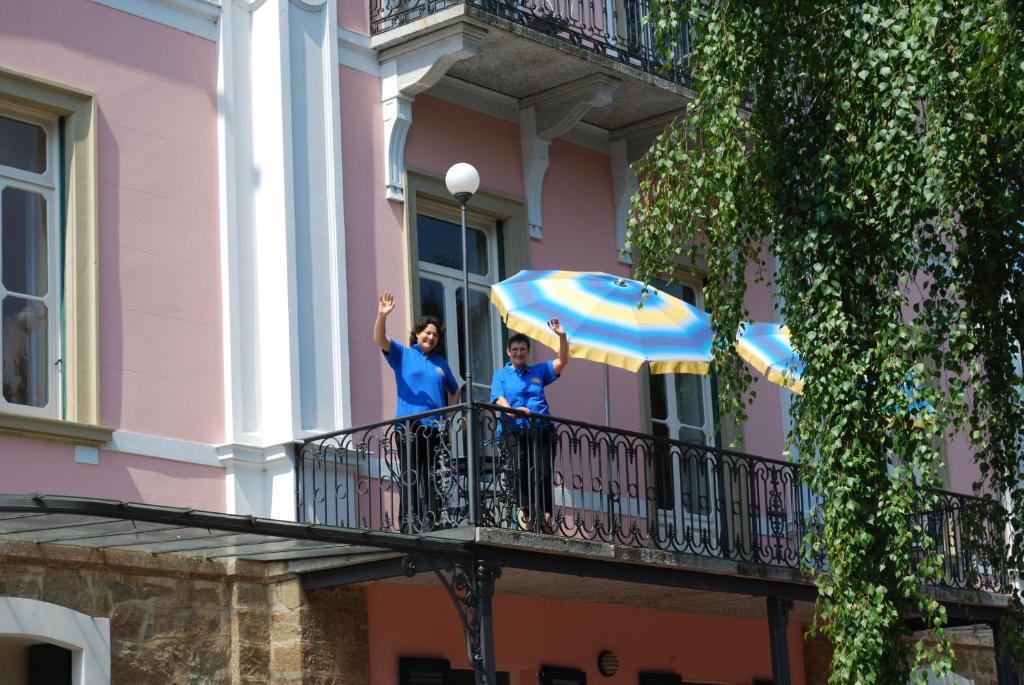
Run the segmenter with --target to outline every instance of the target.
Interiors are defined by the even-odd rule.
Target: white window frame
[[[110,618],[92,617],[59,605],[32,599],[11,597],[0,597],[0,637],[30,638],[37,641],[47,642],[72,651],[72,685],[92,685],[110,682],[111,668],[111,657]]]
[[[458,352],[458,328],[460,324],[457,307],[456,292],[463,287],[463,275],[461,270],[435,264],[418,258],[414,275],[418,297],[415,304],[417,314],[421,314],[421,294],[419,286],[420,278],[426,278],[441,282],[444,289],[443,318],[446,327],[444,338],[447,362],[461,385],[465,379]],[[487,275],[469,273],[469,286],[471,291],[483,293],[489,303],[491,286],[499,281],[500,269],[497,222],[472,212],[467,215],[467,226],[485,234],[487,249]],[[414,241],[418,241],[418,216],[423,215],[450,223],[461,224],[458,208],[420,197],[416,208]],[[503,363],[501,318],[489,310],[492,343],[491,347],[492,369],[497,370]],[[487,399],[492,378],[474,378],[474,397]]]
[[[714,414],[714,403],[710,375],[696,375],[700,382],[704,421],[703,426],[694,426],[681,423],[677,418],[679,414],[676,400],[677,396],[675,384],[677,374],[663,374],[665,383],[665,394],[666,416],[664,420],[654,418],[652,406],[648,413],[651,435],[655,423],[667,425],[669,440],[679,440],[679,429],[685,427],[703,432],[705,446],[714,448],[716,436]],[[673,505],[672,512],[656,506],[659,526],[666,526],[670,523],[674,524],[678,530],[687,523],[695,523],[704,528],[710,527],[711,518],[714,514],[714,508],[710,506],[708,514],[691,513],[683,509],[683,484],[679,460],[674,458],[672,463]],[[698,282],[688,279],[680,279],[680,285],[692,289],[695,293],[695,307],[704,310],[703,288]],[[717,495],[717,487],[712,466],[709,461],[705,476],[709,485],[709,496],[713,498]],[[647,388],[648,399],[652,391],[649,374]]]
[[[12,119],[41,127],[46,135],[46,167],[43,173],[38,174],[0,164],[0,212],[2,212],[3,190],[9,187],[41,194],[46,202],[47,274],[47,287],[45,296],[40,297],[11,292],[6,289],[0,271],[0,312],[5,299],[8,295],[43,303],[47,309],[47,402],[42,408],[9,402],[0,390],[0,412],[55,419],[62,417],[63,360],[62,356],[61,307],[61,242],[60,221],[62,209],[58,192],[60,181],[59,154],[60,138],[57,119],[31,108],[0,101],[0,115]],[[0,360],[3,353],[3,338],[0,334]]]

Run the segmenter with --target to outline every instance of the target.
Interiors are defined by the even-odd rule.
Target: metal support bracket
[[[461,620],[466,638],[467,654],[475,672],[477,685],[496,685],[492,601],[496,579],[500,576],[501,568],[487,564],[477,559],[466,559],[455,562],[443,570],[438,569],[434,571],[450,595]]]

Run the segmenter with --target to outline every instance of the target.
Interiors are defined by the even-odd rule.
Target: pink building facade
[[[389,289],[399,301],[388,332],[401,341],[415,316],[434,312],[447,319],[446,356],[461,380],[461,275],[448,259],[458,233],[458,206],[443,188],[444,172],[457,161],[475,165],[482,185],[468,206],[475,261],[470,293],[477,398],[505,360],[501,317],[486,304],[490,286],[521,269],[572,269],[630,276],[624,218],[637,181],[630,165],[693,95],[684,73],[655,70],[636,1],[373,3],[354,0],[16,0],[0,6],[0,177],[3,392],[0,409],[0,543],[11,577],[0,575],[0,656],[19,682],[37,682],[39,661],[63,660],[29,648],[48,644],[66,652],[70,682],[223,682],[462,683],[487,664],[501,683],[818,683],[827,673],[828,647],[804,635],[813,614],[814,589],[798,564],[729,557],[719,537],[744,548],[799,548],[798,484],[781,491],[778,517],[752,484],[727,497],[722,471],[755,479],[753,462],[713,455],[731,443],[759,458],[759,474],[783,472],[789,391],[763,382],[744,425],[716,425],[715,387],[709,378],[609,371],[611,425],[623,431],[701,445],[698,477],[682,475],[690,458],[674,447],[673,505],[655,505],[653,465],[629,481],[627,461],[607,466],[605,486],[556,484],[555,507],[574,508],[554,530],[516,530],[515,515],[410,532],[388,524],[402,495],[386,489],[384,467],[341,438],[331,453],[304,451],[321,435],[389,420],[395,412],[394,376],[370,338],[379,293]],[[605,367],[575,359],[547,394],[556,416],[598,426],[605,423]],[[968,598],[965,584],[941,589],[953,615],[974,608],[981,624],[997,619],[1006,598],[992,585]],[[947,488],[967,494],[976,473],[964,445],[948,446]],[[963,651],[979,653],[976,682],[1009,682],[986,640]],[[186,628],[161,621],[184,610],[211,647],[192,660]],[[771,288],[756,284],[747,302],[754,319],[775,319]],[[603,504],[615,478],[638,491],[604,519]],[[744,507],[749,527],[704,522],[724,505]],[[677,293],[700,307],[701,274],[684,273]],[[134,575],[181,601],[126,591]],[[84,590],[61,595],[56,577]],[[643,531],[631,543],[614,525]],[[238,617],[251,615],[259,629],[248,633]],[[673,544],[652,542],[668,528]],[[537,344],[536,360],[554,354]]]

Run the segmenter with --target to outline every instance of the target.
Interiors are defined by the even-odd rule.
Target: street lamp
[[[471,364],[472,352],[469,311],[470,307],[470,297],[468,263],[467,212],[466,204],[479,187],[480,180],[478,171],[469,163],[456,163],[450,167],[445,176],[446,187],[460,205],[462,244],[463,305],[463,356],[465,364],[462,370],[465,382],[465,399],[467,408],[466,423],[467,466],[469,477],[469,514],[471,523],[477,526],[480,520],[479,513],[480,500],[479,483],[474,436],[473,390]]]

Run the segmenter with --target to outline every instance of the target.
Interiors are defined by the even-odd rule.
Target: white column
[[[332,0],[270,0],[248,3],[229,1],[222,3],[219,42],[219,103],[222,284],[224,335],[225,444],[218,451],[228,472],[228,511],[294,518],[294,488],[281,487],[282,463],[289,463],[290,442],[304,436],[336,429],[349,423],[347,301],[342,181],[336,2]]]

